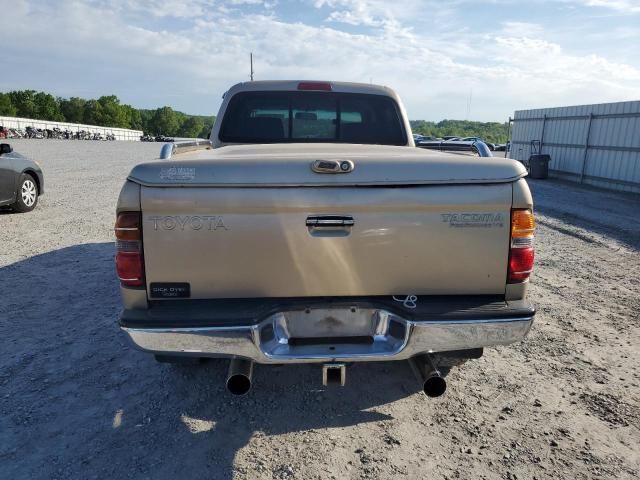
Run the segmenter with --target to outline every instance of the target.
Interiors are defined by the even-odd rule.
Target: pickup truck
[[[116,265],[124,305],[119,324],[136,346],[162,361],[177,362],[214,357],[230,358],[227,388],[236,395],[250,390],[254,364],[320,363],[324,385],[344,385],[347,366],[357,362],[408,360],[427,396],[440,396],[446,389],[445,375],[451,368],[482,355],[483,348],[520,341],[528,334],[536,311],[525,298],[534,257],[532,196],[524,179],[527,170],[517,161],[492,157],[487,148],[483,157],[416,149],[403,104],[390,88],[375,85],[333,82],[277,81],[241,83],[227,90],[209,140],[164,144],[160,159],[135,166],[124,183],[117,205],[115,231],[117,242]]]

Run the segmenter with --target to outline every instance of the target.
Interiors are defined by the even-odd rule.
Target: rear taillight
[[[511,212],[511,239],[508,272],[508,283],[517,283],[522,282],[528,279],[533,269],[534,261],[534,240],[535,222],[533,214],[530,209],[513,209]]]
[[[122,286],[127,287],[139,287],[145,285],[144,270],[144,265],[142,249],[141,220],[140,212],[123,212],[118,214],[115,226],[116,246],[116,268],[118,276]]]

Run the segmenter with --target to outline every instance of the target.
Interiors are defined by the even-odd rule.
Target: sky
[[[190,114],[212,115],[218,112],[222,94],[233,84],[249,80],[249,51],[254,53],[255,80],[290,79],[336,80],[383,84],[399,92],[411,119],[505,121],[514,110],[640,99],[640,0],[374,0],[46,0],[0,0],[0,91],[19,89],[43,90],[58,96],[93,98],[114,93],[124,102],[139,108],[155,108],[166,105]]]

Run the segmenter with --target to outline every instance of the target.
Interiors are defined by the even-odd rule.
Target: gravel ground
[[[544,479],[639,478],[640,462],[640,197],[589,189],[555,181],[532,182],[538,216],[537,265],[530,294],[539,311],[529,338],[521,344],[486,350],[484,357],[451,372],[446,396],[433,400],[421,394],[406,362],[351,366],[346,388],[322,390],[319,366],[257,367],[254,390],[247,398],[233,399],[223,388],[227,363],[215,360],[197,368],[159,365],[149,356],[133,350],[115,325],[120,303],[113,269],[112,222],[118,191],[132,164],[158,155],[159,144],[51,141],[14,141],[14,149],[40,161],[46,174],[46,193],[36,211],[26,214],[0,213],[0,285],[4,286],[0,306],[0,479],[151,478],[264,479],[457,478]]]

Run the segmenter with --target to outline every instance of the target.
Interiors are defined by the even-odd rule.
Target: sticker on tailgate
[[[190,298],[190,283],[151,283],[150,288],[150,294],[151,298]]]

